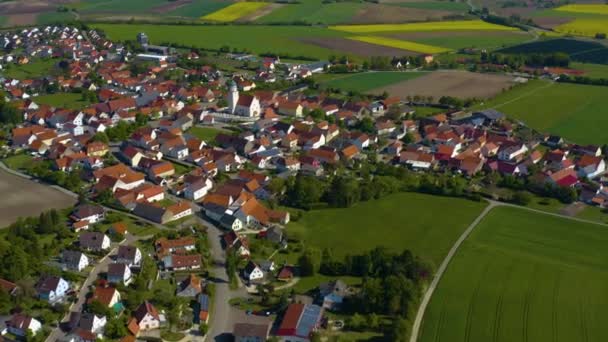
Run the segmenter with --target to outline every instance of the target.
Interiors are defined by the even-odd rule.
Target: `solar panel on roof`
[[[314,305],[306,305],[302,313],[296,329],[296,335],[304,337],[309,335],[317,325],[321,317],[321,307]]]

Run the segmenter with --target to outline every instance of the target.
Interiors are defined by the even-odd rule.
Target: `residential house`
[[[243,271],[244,278],[250,282],[254,282],[260,280],[264,278],[264,274],[262,270],[257,264],[252,261],[249,261],[247,265],[245,267]]]
[[[128,329],[133,335],[137,336],[140,331],[146,331],[150,330],[159,329],[164,321],[164,317],[160,315],[157,309],[150,303],[150,302],[146,301],[137,308],[128,324]]]
[[[109,287],[96,286],[93,292],[93,294],[88,300],[88,304],[96,301],[108,308],[115,308],[119,304],[121,300],[121,296],[119,292],[116,288],[108,286]]]
[[[184,190],[184,197],[189,200],[193,201],[197,201],[204,197],[211,190],[213,186],[213,182],[208,177],[203,179],[199,179],[196,181],[188,184]]]
[[[128,265],[121,263],[114,263],[108,265],[107,279],[110,283],[127,285],[131,282],[132,278],[132,274],[130,269]]]
[[[171,240],[164,238],[159,238],[155,243],[155,247],[157,254],[167,254],[177,252],[181,253],[195,250],[196,246],[196,240],[192,237],[184,237],[176,239]]]
[[[345,297],[348,295],[348,287],[343,281],[339,280],[335,280],[330,282],[324,283],[319,286],[319,295],[321,303],[323,308],[331,310],[338,310],[343,302]]]
[[[201,293],[198,298],[197,304],[198,312],[197,318],[198,318],[199,323],[208,323],[209,319],[210,305],[210,300],[208,295],[203,293]]]
[[[602,174],[606,171],[606,165],[605,161],[602,157],[598,157],[590,155],[583,155],[576,163],[578,169],[578,173],[580,177],[585,177],[591,179],[596,177]]]
[[[14,296],[18,293],[19,289],[19,287],[14,283],[4,279],[0,278],[0,289],[4,290],[7,293],[12,296]]]
[[[276,332],[276,336],[283,342],[291,341],[302,342],[309,342],[314,332],[320,327],[323,313],[323,308],[319,306],[311,304],[304,304],[294,303],[289,305]]]
[[[203,283],[202,279],[194,274],[190,274],[190,275],[178,284],[177,293],[177,297],[186,297],[193,298],[199,295],[202,291],[202,283]]]
[[[234,342],[262,342],[267,341],[270,331],[271,325],[267,323],[236,323],[233,328]]]
[[[125,264],[130,267],[140,267],[142,260],[142,254],[139,248],[135,246],[125,245],[118,246],[119,247],[115,262],[117,263],[121,263]]]
[[[190,255],[172,254],[164,257],[162,261],[164,268],[168,270],[179,271],[200,269],[202,265],[202,260],[201,255],[198,254]]]
[[[110,248],[111,242],[110,238],[106,235],[100,232],[82,232],[79,237],[79,243],[80,247],[86,250],[98,252],[106,250]]]
[[[34,337],[42,328],[41,322],[32,317],[22,313],[18,313],[13,315],[10,320],[6,322],[6,327],[8,332],[16,336],[20,337],[24,337],[31,333]]]
[[[67,295],[70,286],[68,282],[61,277],[53,276],[43,276],[36,285],[36,291],[40,299],[53,303],[63,300]]]
[[[66,250],[62,252],[62,265],[64,269],[75,271],[79,272],[86,268],[89,264],[89,259],[83,252]]]
[[[87,223],[92,224],[99,222],[104,219],[105,215],[105,211],[103,207],[95,205],[87,204],[83,204],[78,206],[77,206],[70,216],[71,219],[76,222],[86,221]]]

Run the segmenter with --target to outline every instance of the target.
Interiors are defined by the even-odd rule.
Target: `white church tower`
[[[229,110],[231,114],[234,114],[236,109],[239,98],[239,94],[236,83],[232,81],[229,88],[228,100],[228,104]]]

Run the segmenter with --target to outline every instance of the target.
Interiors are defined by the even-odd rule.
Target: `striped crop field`
[[[352,33],[360,33],[362,34],[380,32],[408,32],[441,31],[513,31],[517,30],[516,28],[493,24],[478,20],[472,20],[468,21],[456,21],[434,22],[413,23],[401,24],[385,24],[363,25],[343,25],[331,26],[328,28],[335,30]]]
[[[571,4],[565,5],[560,7],[555,10],[563,12],[580,13],[584,13],[604,15],[608,15],[608,4]],[[606,22],[603,24],[608,25]]]
[[[250,14],[270,4],[266,2],[238,2],[202,17],[202,19],[206,20],[224,22],[229,22],[234,21],[240,18]]]
[[[421,53],[432,54],[436,54],[450,51],[450,49],[445,48],[441,47],[423,44],[410,41],[400,40],[386,37],[374,36],[354,36],[352,37],[348,37],[348,39],[360,41],[372,44],[385,46],[411,51]]]

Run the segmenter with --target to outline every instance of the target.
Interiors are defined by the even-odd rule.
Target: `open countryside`
[[[465,242],[453,260],[434,295],[425,315],[421,342],[458,341],[482,342],[487,341],[602,341],[608,339],[608,332],[600,318],[608,299],[607,291],[608,277],[606,271],[608,255],[604,246],[608,241],[608,232],[604,226],[581,223],[515,208],[494,208]]]
[[[570,140],[582,143],[594,143],[601,144],[608,139],[608,135],[603,128],[608,122],[608,109],[605,105],[606,97],[606,87],[601,87],[586,85],[552,83],[544,81],[535,81],[525,85],[517,86],[514,90],[501,94],[482,106],[488,108],[495,108],[506,113],[512,117],[522,121],[531,127],[542,132],[562,135]]]

